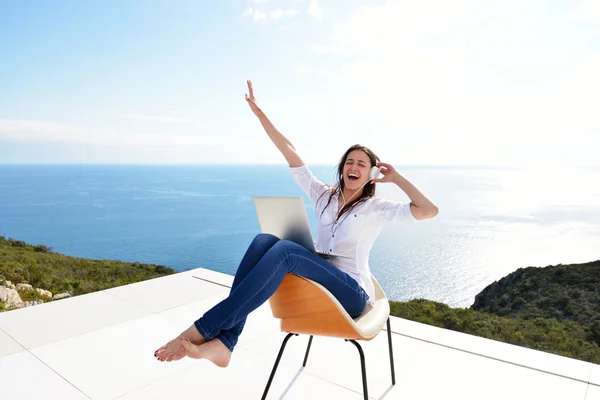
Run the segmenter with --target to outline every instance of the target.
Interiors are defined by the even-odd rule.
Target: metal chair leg
[[[363,394],[364,400],[369,400],[368,397],[367,381],[366,372],[365,358],[364,355],[362,348],[359,343],[358,343],[354,340],[352,340],[344,339],[354,344],[357,348],[359,352],[361,363],[362,376],[363,386]]]
[[[292,333],[288,333],[284,339],[277,358],[276,360],[270,376],[262,397],[262,400],[266,399],[267,395],[273,379],[287,342],[291,337],[295,335],[298,336],[298,334]]]
[[[306,365],[307,360],[311,346],[312,341],[313,339],[313,335],[311,335],[309,339],[309,340],[303,363],[303,367],[307,366]]]
[[[364,400],[368,400],[368,392],[366,372],[366,366],[364,354],[361,345],[354,340],[346,339],[345,340],[355,345],[359,353],[361,364],[361,368],[363,388],[363,394]],[[293,335],[298,336],[298,334],[292,333],[288,333],[284,339],[279,352],[270,376],[263,394],[262,400],[265,400],[269,390],[287,342]],[[389,349],[392,385],[395,385],[395,371],[393,357],[393,350],[392,343],[390,319],[388,318],[386,323],[387,325],[388,343]],[[303,367],[305,367],[310,350],[313,338],[311,334],[308,344],[303,363]]]
[[[392,339],[390,323],[390,320],[388,316],[387,323],[387,329],[388,341],[389,349],[390,363],[391,371],[392,385],[395,385],[395,372],[393,356]]]

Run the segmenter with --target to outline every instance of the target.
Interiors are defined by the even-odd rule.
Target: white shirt
[[[373,305],[375,298],[374,288],[371,278],[369,263],[369,253],[384,224],[388,222],[412,222],[417,221],[410,210],[410,203],[403,203],[391,201],[374,196],[343,214],[337,223],[334,223],[338,210],[338,193],[334,194],[331,202],[327,205],[332,188],[322,182],[313,175],[307,166],[289,167],[295,180],[307,195],[315,207],[317,222],[318,235],[315,245],[317,251],[336,253],[347,257],[335,257],[329,260],[334,265],[355,279],[368,295],[368,303]]]

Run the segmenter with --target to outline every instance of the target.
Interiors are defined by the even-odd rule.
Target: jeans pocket
[[[367,300],[368,302],[368,297],[369,297],[364,289],[360,286],[359,287],[359,293],[362,297],[366,304]]]

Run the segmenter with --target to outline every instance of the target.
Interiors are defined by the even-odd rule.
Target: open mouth
[[[348,179],[352,181],[355,181],[359,179],[358,175],[350,173],[349,175],[348,173]]]

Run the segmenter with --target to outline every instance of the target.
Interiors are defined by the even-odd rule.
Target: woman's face
[[[371,161],[367,154],[361,150],[354,150],[347,155],[343,169],[344,172],[343,177],[345,187],[351,190],[357,190],[367,182],[369,178],[369,173],[372,166]]]

